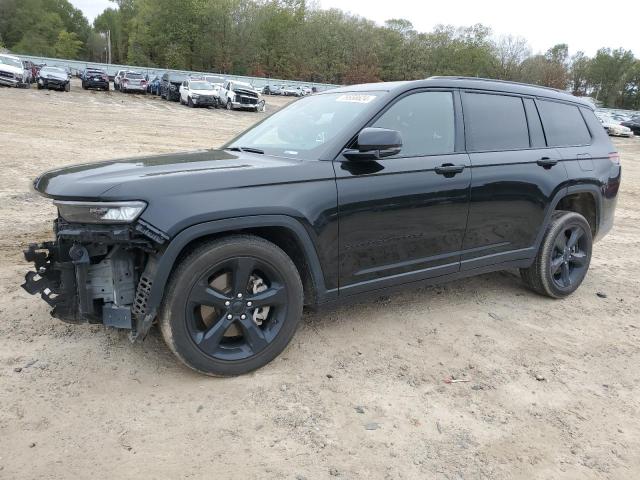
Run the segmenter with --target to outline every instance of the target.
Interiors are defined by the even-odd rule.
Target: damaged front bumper
[[[30,294],[40,296],[51,308],[51,316],[70,323],[101,323],[107,326],[131,330],[132,339],[144,338],[151,325],[156,312],[146,312],[146,303],[153,277],[157,248],[166,240],[162,233],[140,222],[135,226],[70,225],[58,218],[55,224],[56,241],[32,244],[24,251],[25,259],[34,264],[35,270],[27,273],[22,287]]]

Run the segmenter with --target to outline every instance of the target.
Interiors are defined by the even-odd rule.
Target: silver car
[[[126,72],[120,80],[120,91],[124,93],[131,92],[138,92],[146,94],[147,90],[147,82],[145,78],[142,74],[135,72]]]

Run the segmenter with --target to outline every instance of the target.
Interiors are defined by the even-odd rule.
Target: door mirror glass
[[[362,130],[358,135],[357,142],[357,149],[346,149],[343,156],[351,160],[374,160],[395,155],[401,151],[403,142],[400,132],[391,129],[368,127]]]

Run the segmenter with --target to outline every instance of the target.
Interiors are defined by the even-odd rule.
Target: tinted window
[[[467,143],[467,149],[475,151],[484,151],[507,150],[530,148],[526,117],[521,97],[487,94],[465,93],[464,98],[464,109]]]
[[[421,92],[404,97],[391,106],[373,125],[375,127],[392,129],[400,132],[403,140],[402,150],[398,156],[403,157],[452,153],[454,149],[454,143],[455,137],[453,97],[451,92]]]
[[[547,140],[548,146],[561,146],[584,145],[591,143],[591,137],[584,120],[577,106],[550,101],[538,100],[538,105],[544,128]]]

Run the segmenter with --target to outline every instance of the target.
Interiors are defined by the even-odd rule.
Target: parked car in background
[[[131,71],[127,71],[120,79],[120,91],[124,93],[132,92],[136,92],[144,94],[148,93],[147,92],[147,81],[144,76],[140,73]]]
[[[302,86],[302,89],[303,95],[309,95],[313,93],[313,91],[311,87],[307,86]]]
[[[179,100],[181,104],[191,107],[202,106],[206,107],[213,106],[217,109],[220,104],[219,101],[219,95],[220,85],[214,85],[204,80],[187,79],[182,84],[179,89],[180,96]]]
[[[601,122],[606,132],[611,136],[630,137],[634,135],[631,129],[625,126],[621,125],[618,121],[611,117],[607,116],[598,116],[599,121]]]
[[[261,98],[261,94],[250,84],[237,81],[227,80],[220,91],[220,102],[227,110],[240,109],[247,109],[255,111],[264,111],[265,105],[265,101]]]
[[[23,60],[22,62],[26,75],[26,82],[30,84],[35,83],[37,74],[37,70],[35,65],[32,61],[28,60]]]
[[[29,86],[28,79],[28,74],[20,58],[7,54],[0,54],[0,84],[14,87]]]
[[[185,75],[172,72],[167,72],[163,74],[161,79],[160,92],[161,98],[171,101],[179,101],[180,97],[179,89],[183,82],[189,78]]]
[[[631,118],[630,120],[622,122],[621,125],[626,127],[632,130],[635,135],[640,135],[640,115]]]
[[[213,85],[217,85],[222,86],[226,80],[222,77],[213,75],[208,75],[204,74],[201,78],[206,81],[212,84]]]
[[[55,67],[45,66],[40,69],[37,80],[37,89],[52,89],[69,92],[70,90],[70,77],[67,70],[59,67]]]
[[[303,91],[301,86],[291,85],[289,85],[283,89],[283,95],[286,96],[293,96],[300,97],[304,95]]]
[[[119,90],[120,88],[120,83],[121,79],[124,75],[126,72],[126,70],[119,70],[114,77],[114,90]]]
[[[263,88],[262,93],[266,95],[282,95],[283,86],[281,85],[267,85]]]
[[[96,88],[101,89],[109,92],[110,86],[108,73],[104,70],[96,68],[86,68],[81,75],[82,89]]]
[[[148,82],[147,87],[147,93],[149,93],[153,95],[160,95],[160,90],[161,80],[159,76],[155,76],[153,79]]]

